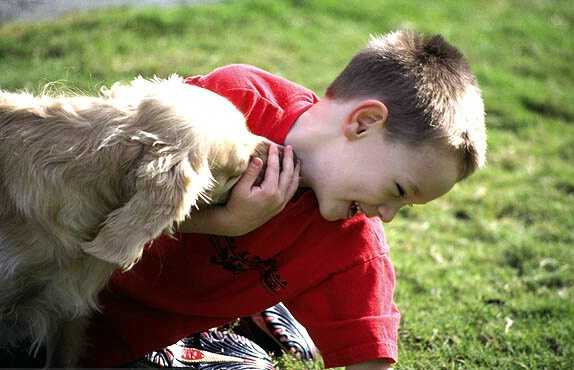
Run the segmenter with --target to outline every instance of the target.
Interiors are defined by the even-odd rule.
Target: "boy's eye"
[[[405,190],[402,187],[402,186],[397,183],[396,184],[397,189],[399,196],[399,197],[404,198],[406,194]]]

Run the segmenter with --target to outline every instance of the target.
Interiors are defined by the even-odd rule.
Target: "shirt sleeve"
[[[379,358],[388,358],[394,363],[398,358],[398,330],[400,314],[393,300],[395,285],[395,275],[390,256],[386,253],[371,260],[352,266],[347,270],[331,276],[320,284],[284,303],[299,321],[306,327],[322,354],[326,367],[336,367]]]

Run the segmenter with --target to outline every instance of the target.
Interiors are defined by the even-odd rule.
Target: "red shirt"
[[[243,236],[233,238],[200,234],[176,234],[175,238],[161,237],[148,246],[141,261],[127,273],[116,273],[101,298],[103,313],[94,318],[89,333],[88,366],[115,366],[135,360],[154,350],[170,345],[190,333],[202,331],[260,311],[282,301],[307,329],[320,350],[327,367],[341,366],[376,358],[398,359],[397,334],[400,315],[393,301],[395,276],[380,220],[360,216],[348,221],[327,222],[320,216],[316,197],[308,190],[263,226]],[[245,114],[250,130],[282,144],[287,133],[299,115],[317,101],[317,97],[308,89],[250,66],[234,65],[218,69],[207,75],[188,78],[185,82],[207,88],[229,99]]]

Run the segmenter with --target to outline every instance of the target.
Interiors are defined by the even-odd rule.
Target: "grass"
[[[498,0],[381,2],[377,1],[292,0],[288,1],[243,0],[191,7],[125,9],[73,15],[59,21],[0,25],[0,88],[38,90],[49,81],[62,81],[64,85],[88,91],[137,75],[202,74],[227,63],[251,63],[314,89],[319,94],[371,34],[407,27],[429,33],[441,33],[467,55],[483,89],[488,115],[490,153],[488,166],[435,203],[405,210],[386,228],[398,278],[396,301],[403,313],[400,335],[400,360],[395,369],[565,369],[574,367],[574,154],[574,37],[574,8],[566,0]],[[278,359],[278,368],[321,368],[319,363],[310,367],[288,359]]]

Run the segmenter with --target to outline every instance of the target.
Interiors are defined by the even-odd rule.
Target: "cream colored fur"
[[[117,84],[97,97],[77,96],[67,97],[33,96],[29,94],[0,92],[0,345],[30,340],[32,353],[42,346],[47,346],[49,366],[73,366],[80,351],[81,335],[86,317],[97,308],[97,295],[116,268],[128,269],[139,260],[145,244],[165,232],[171,232],[174,225],[188,217],[192,210],[210,203],[224,203],[231,188],[246,168],[251,156],[266,158],[269,141],[248,132],[242,115],[225,99],[204,89],[184,84],[180,77],[174,75],[168,79],[136,79],[127,85]]]

